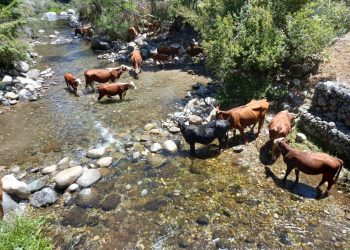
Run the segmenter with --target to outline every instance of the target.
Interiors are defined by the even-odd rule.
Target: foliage
[[[15,61],[25,59],[27,50],[27,46],[22,41],[16,40],[18,34],[18,30],[25,22],[20,19],[14,19],[12,13],[13,8],[17,7],[18,1],[13,1],[7,6],[1,9],[0,16],[0,67],[8,68],[12,67],[12,63]]]
[[[97,33],[103,33],[109,35],[112,39],[121,38],[126,38],[126,31],[128,26],[132,25],[135,21],[134,15],[130,15],[131,12],[135,12],[136,6],[133,1],[125,1],[103,0],[89,0],[85,1],[77,0],[73,0],[72,5],[76,7],[82,19],[88,22],[93,23],[94,29]]]
[[[46,224],[47,219],[43,217],[38,218],[20,217],[16,217],[13,222],[9,222],[4,220],[0,221],[0,249],[4,250],[23,249],[37,249],[44,250],[53,249],[53,245],[51,239],[44,236],[42,231]]]
[[[254,97],[263,96],[274,99],[283,96],[285,92],[273,87],[273,80],[280,72],[283,64],[287,66],[293,63],[302,63],[320,60],[323,49],[329,45],[337,35],[345,34],[349,27],[349,19],[350,11],[345,2],[341,0],[314,0],[310,1],[304,0],[253,0],[249,1],[237,0],[212,0],[194,1],[176,0],[174,5],[178,10],[178,14],[182,15],[200,31],[203,39],[202,43],[206,58],[207,67],[228,85],[223,92],[222,99],[227,100],[231,98],[233,103],[238,94],[246,101]]]

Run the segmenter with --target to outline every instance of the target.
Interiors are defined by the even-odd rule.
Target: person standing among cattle
[[[343,166],[343,161],[335,157],[329,155],[325,153],[314,153],[304,152],[293,148],[288,145],[285,138],[279,138],[274,141],[274,146],[278,148],[282,155],[283,159],[287,166],[287,168],[283,181],[284,185],[288,176],[294,168],[296,177],[294,184],[295,186],[299,180],[299,173],[300,171],[307,174],[313,175],[317,175],[322,174],[322,179],[316,188],[319,193],[321,193],[320,187],[326,182],[328,182],[327,188],[324,194],[325,197],[328,196],[330,190],[332,186],[337,180]]]

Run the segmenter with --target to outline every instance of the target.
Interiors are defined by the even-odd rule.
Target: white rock
[[[57,169],[57,165],[53,165],[46,167],[42,170],[42,174],[50,174],[56,171]]]
[[[60,169],[63,169],[68,167],[69,165],[69,157],[66,157],[62,159],[57,163],[59,164],[57,164]]]
[[[152,145],[150,149],[151,152],[155,153],[161,150],[162,148],[162,147],[159,143],[156,143],[152,144]]]
[[[82,197],[86,196],[84,197],[89,196],[90,196],[92,192],[91,188],[86,188],[84,189],[79,192],[79,196],[84,196]]]
[[[42,33],[40,34],[45,33],[45,30],[41,30],[43,29],[39,30],[38,29],[38,33]]]
[[[69,160],[68,167],[73,167],[78,166],[81,164],[79,162],[72,160],[70,162]]]
[[[113,158],[111,157],[104,157],[100,159],[99,159],[96,164],[100,167],[107,167],[111,165],[112,163]]]
[[[134,152],[132,155],[132,160],[136,161],[140,159],[141,157],[141,153],[139,152]]]
[[[48,13],[44,13],[44,19],[47,19],[49,21],[53,21],[57,20],[57,14],[54,12],[46,12]]]
[[[77,166],[75,167],[69,168],[58,173],[55,178],[56,185],[57,187],[62,189],[67,187],[76,181],[83,173],[83,169],[81,166]]]
[[[24,101],[29,101],[29,100],[32,95],[31,91],[28,90],[24,88],[25,89],[21,89],[18,93],[19,99],[19,101],[23,102]]]
[[[30,190],[27,184],[21,181],[19,181],[12,175],[7,175],[2,178],[3,190],[8,193],[8,194],[13,195],[19,198],[26,199],[28,198],[30,194]]]
[[[90,149],[87,153],[87,157],[90,158],[98,158],[102,157],[105,153],[105,149],[103,148],[99,148],[101,149]]]
[[[24,73],[28,72],[29,70],[29,66],[26,62],[22,61],[19,61],[14,63],[14,68],[18,71]]]
[[[178,149],[177,146],[174,141],[170,140],[166,140],[168,141],[165,141],[163,145],[164,149],[165,149],[170,152],[173,153],[177,152]]]
[[[49,35],[49,38],[56,38],[58,36],[54,35]]]
[[[11,76],[7,75],[6,74],[2,80],[3,83],[11,83],[13,79]]]
[[[296,138],[296,142],[301,143],[307,139],[306,135],[302,133],[297,133]]]
[[[172,126],[174,127],[171,127],[169,128],[169,132],[173,133],[177,133],[180,132],[180,128],[178,127]]]
[[[17,100],[19,97],[20,96],[12,92],[8,92],[3,96],[6,98],[12,100]]]
[[[202,124],[202,120],[203,122],[202,118],[196,115],[190,115],[188,118],[189,123],[192,124],[198,125]]]
[[[154,128],[156,126],[154,124],[150,123],[148,124],[147,124],[144,126],[144,130],[147,131],[148,131]]]
[[[79,187],[80,186],[76,183],[74,183],[70,185],[67,189],[68,192],[75,192]]]
[[[195,107],[195,106],[199,104],[199,100],[197,98],[193,98],[195,99],[190,100],[186,105],[187,108],[191,109]]]
[[[101,174],[99,170],[97,169],[86,169],[81,176],[77,179],[76,183],[83,187],[87,187],[98,181],[101,177]]]
[[[71,15],[75,15],[76,13],[74,9],[69,9],[68,8],[67,13]]]
[[[127,191],[131,190],[132,186],[129,184],[128,183],[125,187]]]
[[[141,196],[143,197],[147,195],[148,194],[148,190],[147,189],[143,189],[141,192]]]
[[[42,75],[42,76],[47,74],[51,72],[53,70],[51,68],[47,68],[47,69],[41,72],[40,71],[40,75]]]

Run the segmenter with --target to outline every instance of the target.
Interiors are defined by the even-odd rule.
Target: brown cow
[[[217,119],[224,119],[229,121],[232,129],[238,129],[243,138],[244,145],[248,143],[244,133],[244,128],[251,125],[254,125],[252,129],[253,130],[256,123],[259,122],[258,132],[256,136],[258,136],[264,123],[265,118],[267,111],[269,107],[269,103],[265,99],[261,100],[253,100],[249,103],[243,106],[238,107],[227,111],[220,111],[218,106],[217,109]]]
[[[299,173],[300,171],[307,174],[314,175],[322,174],[322,178],[321,182],[317,185],[317,191],[321,192],[320,188],[325,182],[329,182],[327,188],[323,196],[327,196],[333,184],[336,183],[343,165],[343,161],[335,157],[329,155],[325,153],[313,153],[305,152],[295,149],[291,148],[287,143],[285,138],[279,138],[274,141],[274,145],[278,148],[283,156],[283,159],[287,166],[287,169],[283,181],[285,183],[290,172],[295,168],[295,173],[296,177],[294,185],[298,183],[299,179]]]
[[[3,197],[3,189],[2,184],[2,180],[0,177],[0,219],[2,219],[4,215],[3,206],[2,207]]]
[[[190,45],[186,50],[186,52],[189,56],[193,57],[198,55],[202,53],[203,53],[203,49],[202,48],[198,46],[198,42],[197,42],[194,40],[193,39]]]
[[[99,98],[98,96],[98,101],[102,99],[105,95],[106,96],[110,98],[115,95],[119,95],[121,101],[126,94],[126,92],[129,88],[132,89],[136,90],[136,87],[132,81],[129,82],[131,83],[120,83],[120,82],[108,84],[104,84],[97,87],[98,88]]]
[[[164,54],[172,57],[173,62],[174,60],[175,55],[179,55],[180,53],[180,47],[176,48],[175,47],[171,47],[163,46],[164,47],[160,47],[157,49],[157,53],[162,54]]]
[[[151,32],[153,33],[149,35],[151,35],[155,33],[156,33],[156,32],[160,27],[160,22],[157,20],[152,20],[150,21],[146,20],[142,20],[141,25],[142,26],[146,28],[148,33],[152,33]]]
[[[170,56],[169,55],[156,53],[157,54],[151,54],[151,56],[150,56],[154,61],[154,65],[156,66],[157,61],[161,62],[163,64],[163,68],[164,70],[164,66],[165,62],[170,60]]]
[[[278,113],[275,116],[271,121],[269,125],[269,136],[270,140],[274,140],[282,137],[286,137],[291,131],[292,127],[292,122],[294,118],[294,116],[286,110]]]
[[[129,69],[126,66],[122,65],[122,66],[117,68],[103,69],[94,69],[86,70],[84,73],[86,84],[85,89],[87,89],[89,85],[92,89],[94,93],[96,91],[95,90],[93,82],[95,81],[101,83],[105,83],[111,81],[113,82],[117,79],[119,79],[123,72],[124,72]]]
[[[136,77],[137,78],[138,78],[140,73],[142,72],[141,67],[142,62],[142,58],[141,54],[139,50],[135,50],[131,52],[130,62],[132,63]]]
[[[80,28],[75,28],[75,36],[77,36],[79,34],[83,36],[83,37],[87,37],[89,40],[92,36],[92,31],[93,33],[91,26],[92,25],[88,25],[84,26]]]
[[[73,74],[69,73],[65,73],[64,76],[65,81],[67,85],[67,88],[72,87],[74,94],[77,95],[77,91],[78,85],[82,84],[81,83],[80,79],[77,79]]]
[[[129,27],[127,31],[128,33],[128,35],[129,41],[133,41],[137,36],[140,32],[140,29],[137,27]]]

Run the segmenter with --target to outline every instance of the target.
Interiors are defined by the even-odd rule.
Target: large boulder
[[[27,77],[35,80],[38,80],[40,76],[40,71],[37,69],[32,69],[30,70],[26,73],[26,75]]]
[[[53,21],[57,20],[57,14],[54,12],[47,12],[45,13],[44,14],[43,19],[45,19],[49,21]]]
[[[57,174],[55,178],[56,186],[61,189],[63,189],[69,186],[77,180],[83,173],[83,169],[81,166],[77,166],[75,167],[69,168],[62,171]]]
[[[14,68],[18,71],[24,73],[28,72],[29,70],[29,66],[26,62],[22,61],[19,61],[14,63]]]
[[[101,177],[101,174],[99,170],[97,169],[85,169],[83,173],[78,179],[76,182],[78,184],[83,187],[87,187],[93,184],[98,181]]]
[[[32,92],[27,89],[23,88],[25,89],[21,89],[18,93],[19,99],[19,101],[23,102],[21,101],[29,101],[30,97],[31,99],[32,93]]]
[[[111,49],[110,40],[108,37],[95,35],[91,40],[91,48],[94,50],[109,50]]]
[[[26,199],[28,198],[30,194],[30,190],[27,184],[21,181],[19,181],[12,175],[7,175],[2,178],[3,190],[9,194],[17,197],[22,199]]]
[[[13,78],[11,76],[7,75],[5,75],[2,80],[2,83],[7,84],[12,82]]]
[[[2,201],[2,205],[4,213],[5,214],[9,213],[18,209],[19,209],[19,204],[11,198],[12,197],[5,192],[3,194]]]
[[[176,144],[175,142],[171,140],[168,140],[163,143],[163,148],[169,152],[173,153],[177,152],[178,149]]]
[[[202,124],[202,120],[203,122],[202,118],[196,115],[190,115],[188,118],[189,123],[192,124],[198,125]]]
[[[8,92],[3,96],[6,98],[12,100],[17,100],[19,97],[20,96],[12,92]]]
[[[30,204],[35,207],[40,207],[51,204],[55,203],[58,199],[59,198],[57,193],[53,190],[50,188],[49,187],[42,189],[42,190],[35,193],[33,195],[30,199]]]

